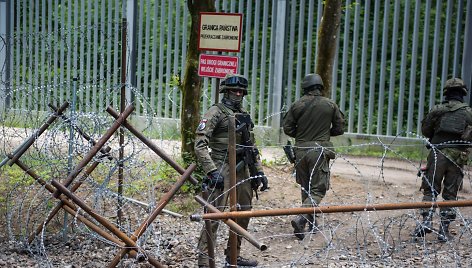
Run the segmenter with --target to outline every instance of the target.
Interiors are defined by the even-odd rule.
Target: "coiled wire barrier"
[[[469,265],[471,238],[470,220],[471,210],[467,208],[457,208],[458,217],[451,227],[455,239],[441,244],[436,238],[439,215],[435,214],[435,231],[424,238],[413,239],[410,234],[421,218],[416,210],[379,211],[327,214],[317,214],[317,232],[307,234],[302,242],[294,238],[288,216],[253,218],[248,231],[270,247],[262,252],[243,242],[242,255],[258,259],[261,267],[344,267],[441,266],[461,267]],[[78,218],[83,212],[79,209],[75,217],[64,218],[64,212],[60,212],[48,225],[44,223],[56,202],[46,190],[18,167],[5,165],[1,169],[3,209],[6,219],[4,225],[9,243],[6,252],[13,252],[22,263],[44,267],[57,267],[68,265],[99,267],[107,265],[116,251],[123,248],[123,244],[103,238],[82,223]],[[100,164],[83,182],[76,194],[99,214],[115,224],[125,233],[130,236],[149,214],[156,201],[169,190],[169,186],[176,178],[165,164],[129,131],[125,131],[125,157],[121,160],[117,157],[119,147],[118,136],[114,135],[106,144],[110,149],[109,156],[101,157],[99,153],[92,159]],[[418,191],[421,179],[415,176],[421,164],[402,155],[408,145],[422,151],[425,143],[409,145],[400,140],[385,142],[380,139],[375,142],[324,149],[337,151],[336,159],[330,163],[331,187],[321,205],[381,204],[419,201],[422,193]],[[57,118],[23,155],[21,160],[47,182],[63,180],[71,170],[92,148],[92,143],[77,132],[78,128],[97,141],[115,119],[104,113],[71,113],[66,109],[64,118]],[[185,217],[177,217],[162,213],[136,242],[145,254],[144,258],[152,256],[170,267],[193,267],[198,253],[196,243],[202,224],[190,221]],[[282,155],[281,145],[260,144],[271,189],[260,194],[260,200],[254,200],[253,209],[295,208],[300,206],[299,196],[301,189],[294,181],[292,168]],[[8,155],[39,128],[52,113],[12,110],[2,118],[2,155]],[[151,106],[136,93],[135,104],[147,108],[148,116],[141,118],[141,131],[147,134],[170,155],[178,159],[179,141],[171,141],[179,135],[164,137],[163,124],[153,115]],[[117,170],[122,160],[125,172],[123,205],[124,218],[118,223]],[[216,266],[224,264],[223,250],[227,236],[228,228],[220,228],[216,249]],[[383,149],[379,157],[361,158],[350,156],[351,152],[364,147]],[[471,187],[468,169],[464,169],[465,176],[463,189],[459,194],[459,199],[471,199]],[[138,267],[143,265],[137,258],[124,259],[120,265],[126,267]],[[29,244],[28,237],[37,226],[44,226],[41,233]],[[189,211],[174,211],[180,214],[201,213],[200,207],[194,204]],[[59,103],[54,98],[49,103]]]

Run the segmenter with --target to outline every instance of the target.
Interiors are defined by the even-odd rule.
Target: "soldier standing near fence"
[[[303,207],[307,207],[318,206],[324,196],[329,188],[329,159],[334,159],[335,155],[333,149],[333,145],[330,141],[330,137],[344,134],[344,116],[334,101],[322,96],[321,92],[324,86],[322,79],[318,74],[307,74],[304,79],[301,86],[303,90],[303,96],[291,106],[289,110],[284,116],[283,129],[288,136],[295,138],[295,157],[296,181],[301,187],[301,197]],[[301,240],[304,238],[305,226],[308,221],[311,232],[316,228],[316,219],[313,214],[297,215],[291,222],[295,236]]]
[[[445,98],[444,102],[433,107],[422,121],[422,132],[425,137],[429,138],[430,143],[427,147],[431,148],[430,152],[428,156],[426,169],[423,177],[421,189],[423,190],[423,201],[435,202],[442,189],[442,196],[445,201],[452,200],[457,200],[457,193],[463,182],[463,166],[468,163],[469,155],[468,147],[470,147],[472,122],[472,110],[468,104],[463,101],[468,92],[464,83],[459,77],[447,80],[443,91]],[[454,208],[444,207],[440,207],[440,226],[438,234],[438,241],[445,242],[450,240],[449,225],[456,217],[456,212]],[[421,209],[420,212],[424,220],[417,225],[412,236],[423,237],[427,233],[431,233],[433,229],[432,225],[433,209]]]
[[[201,120],[196,132],[195,151],[198,160],[207,176],[203,186],[208,185],[210,192],[209,199],[214,206],[222,210],[227,206],[230,180],[228,158],[228,116],[235,116],[236,126],[236,158],[237,194],[238,210],[251,210],[253,195],[262,183],[261,191],[268,188],[267,179],[263,171],[257,149],[254,145],[254,137],[252,131],[254,126],[249,114],[242,109],[243,98],[248,92],[248,82],[245,77],[238,75],[228,75],[220,84],[220,93],[224,93],[223,101],[210,107]],[[198,245],[199,253],[198,263],[199,267],[209,267],[209,259],[207,255],[207,233],[204,227],[201,232]],[[257,266],[257,261],[244,258],[239,255],[242,237],[238,236],[238,251],[237,266]],[[220,221],[211,222],[212,232],[211,239],[216,242],[216,234]],[[250,218],[243,218],[236,221],[242,228],[247,229]],[[229,264],[230,245],[229,240],[225,252],[226,260]]]

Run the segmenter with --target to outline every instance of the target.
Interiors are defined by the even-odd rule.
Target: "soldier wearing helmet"
[[[196,131],[195,152],[198,160],[207,176],[204,182],[210,190],[209,200],[215,207],[223,209],[227,206],[230,173],[228,160],[228,116],[235,116],[236,126],[236,147],[244,150],[237,149],[236,160],[239,166],[236,171],[237,181],[237,200],[240,210],[251,210],[252,206],[253,190],[257,193],[257,189],[262,183],[261,191],[268,188],[267,179],[264,173],[258,152],[254,145],[253,124],[249,114],[242,109],[243,98],[248,92],[248,82],[246,78],[237,74],[226,75],[220,84],[220,93],[224,94],[221,102],[210,107],[201,120]],[[206,229],[202,228],[198,245],[199,252],[198,261],[198,267],[209,267],[209,259],[207,247],[207,234]],[[237,266],[257,266],[257,261],[244,258],[239,255],[242,237],[238,236],[238,250]],[[211,226],[212,232],[211,237],[212,241],[216,241],[216,234],[220,221],[212,221]],[[238,224],[247,230],[250,218],[236,220]],[[230,245],[229,240],[225,253],[229,262]],[[243,139],[250,142],[253,146],[245,146]],[[248,156],[247,152],[248,148],[252,154]],[[252,162],[247,160],[252,155]]]
[[[433,107],[422,121],[422,134],[429,139],[429,143],[426,147],[430,148],[430,152],[428,156],[426,169],[422,176],[423,201],[435,202],[442,189],[442,196],[444,200],[457,200],[457,193],[463,181],[463,166],[467,163],[469,156],[468,148],[470,147],[472,122],[472,110],[468,104],[464,102],[464,96],[467,96],[468,91],[463,81],[458,78],[453,78],[446,81],[443,91],[445,99],[442,103]],[[453,238],[449,232],[449,225],[457,217],[454,208],[442,207],[439,210],[440,226],[438,234],[438,241],[445,242]],[[433,221],[434,209],[421,209],[420,212],[424,220],[418,224],[412,234],[415,237],[424,237],[427,233],[431,233],[433,229]]]
[[[322,79],[319,74],[309,74],[304,77],[301,85],[304,95],[290,107],[289,111],[284,115],[283,130],[289,136],[295,138],[295,157],[296,181],[301,187],[301,199],[304,207],[318,206],[329,188],[329,160],[335,157],[332,143],[330,137],[344,134],[344,116],[334,101],[322,96],[321,92],[324,86]],[[304,238],[305,226],[309,222],[309,231],[316,231],[316,219],[313,214],[297,215],[291,222],[295,236],[301,240]]]

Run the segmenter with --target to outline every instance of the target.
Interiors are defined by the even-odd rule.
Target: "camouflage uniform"
[[[431,145],[431,149],[428,156],[426,169],[421,188],[423,191],[423,196],[422,200],[430,202],[437,201],[437,197],[441,192],[442,187],[442,196],[445,201],[452,200],[457,200],[457,193],[462,184],[464,175],[462,169],[467,162],[469,157],[468,144],[463,141],[463,134],[466,127],[472,124],[472,109],[459,98],[454,98],[446,97],[446,101],[438,105],[434,106],[422,121],[422,132],[425,137],[429,138]],[[440,209],[441,226],[438,238],[441,240],[447,240],[449,223],[457,217],[454,208],[442,207]],[[421,236],[432,231],[432,223],[433,209],[421,209],[420,212],[423,217],[423,223],[417,226],[414,233],[417,236]],[[446,86],[450,83],[449,79]]]
[[[283,130],[289,136],[295,138],[295,146],[294,150],[296,158],[296,180],[301,186],[301,197],[304,207],[311,207],[319,204],[329,188],[329,159],[334,159],[333,145],[330,141],[330,137],[344,134],[344,116],[334,101],[322,96],[320,90],[310,90],[290,107],[289,111],[284,115]],[[300,225],[304,227],[306,220],[313,224],[314,220],[312,215],[306,215],[303,219],[299,217]],[[303,239],[303,235],[296,235],[301,239]]]
[[[235,115],[236,119],[236,128],[239,124],[237,118],[241,115],[250,116],[247,112],[240,108],[234,110],[222,103],[211,106],[201,120],[196,132],[195,151],[198,160],[206,174],[216,170],[219,171],[224,178],[224,189],[220,190],[215,188],[211,190],[208,200],[216,207],[221,210],[225,209],[228,203],[230,180],[230,173],[228,159],[228,115]],[[238,209],[243,211],[252,210],[252,205],[253,191],[247,166],[245,166],[236,172],[237,180],[237,195]],[[198,244],[199,254],[198,265],[207,267],[209,262],[207,254],[207,236],[206,229],[202,228]],[[212,229],[212,240],[216,242],[216,234],[220,221],[214,221],[211,223]],[[242,228],[247,229],[250,219],[244,218],[235,220]],[[258,156],[256,165],[257,171],[263,173],[262,165]],[[241,144],[241,133],[236,132],[236,144]],[[238,257],[240,252],[241,238],[238,235]],[[251,124],[250,129],[251,139],[254,143],[254,138],[252,130],[254,126]],[[229,240],[225,253],[229,257],[230,248]],[[237,163],[239,163],[242,157],[237,155]]]

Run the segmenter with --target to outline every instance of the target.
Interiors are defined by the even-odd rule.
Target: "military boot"
[[[307,223],[307,219],[302,215],[297,215],[291,222],[291,224],[294,229],[294,234],[299,240],[303,240],[304,238],[304,234],[305,224]]]
[[[432,226],[432,217],[430,213],[429,215],[427,215],[423,216],[423,222],[422,222],[418,224],[417,225],[412,235],[416,237],[423,237],[427,234],[425,233],[431,233],[433,229]]]
[[[450,221],[446,220],[448,221],[441,221],[441,224],[439,230],[438,236],[438,240],[441,242],[446,242],[451,240],[452,239],[452,235],[450,234],[449,229]]]
[[[259,263],[255,260],[248,259],[240,256],[238,256],[237,259],[237,267],[256,267],[258,264]],[[230,258],[228,255],[226,258],[226,262],[225,267],[231,267],[230,262]]]
[[[318,230],[318,225],[317,221],[316,216],[310,215],[310,217],[308,219],[308,225],[310,233],[315,234]]]

